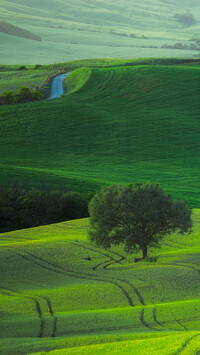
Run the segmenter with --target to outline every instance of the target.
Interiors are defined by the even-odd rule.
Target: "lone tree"
[[[98,245],[108,248],[114,245],[124,244],[126,252],[129,252],[141,250],[143,254],[143,259],[147,258],[147,253],[149,248],[158,246],[163,237],[167,234],[177,231],[181,233],[190,232],[192,228],[191,211],[183,201],[174,200],[170,195],[166,195],[162,189],[158,185],[144,184],[140,184],[137,186],[129,185],[131,186],[116,185],[102,188],[100,192],[95,195],[89,204],[90,224],[90,228],[89,233],[90,239]]]

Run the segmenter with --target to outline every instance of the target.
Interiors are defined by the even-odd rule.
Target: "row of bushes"
[[[188,50],[196,50],[200,51],[200,47],[193,43],[188,45],[187,44],[183,44],[179,42],[177,43],[173,44],[175,45],[170,45],[166,44],[162,46],[162,48],[173,49]]]
[[[32,101],[36,101],[41,100],[45,98],[44,94],[43,94],[37,90],[32,91],[28,88],[23,86],[20,90],[18,94],[15,94],[11,91],[6,92],[5,90],[2,96],[0,96],[0,104],[11,104],[28,102]]]
[[[16,184],[7,189],[0,187],[0,233],[14,230],[21,229],[54,223],[81,218],[88,217],[88,204],[93,195],[93,193],[84,194],[71,192],[65,193],[67,192],[56,191],[52,192],[33,189],[27,189],[26,187]]]

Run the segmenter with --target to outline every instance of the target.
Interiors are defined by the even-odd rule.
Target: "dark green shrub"
[[[36,90],[35,89],[32,93],[32,100],[35,101],[44,99],[45,96],[40,92]]]
[[[9,92],[4,91],[3,98],[4,103],[8,104],[12,104],[16,103],[16,95],[12,93],[14,92],[10,91],[7,91]]]
[[[192,14],[188,12],[184,14],[178,14],[174,15],[174,17],[176,20],[178,22],[184,25],[188,26],[192,25],[196,22],[194,18],[193,14]]]
[[[36,64],[35,66],[35,70],[39,69],[41,66],[40,64]]]
[[[28,69],[24,66],[20,66],[19,69],[20,70],[26,70]]]
[[[21,101],[31,101],[32,97],[32,94],[29,88],[25,87],[22,87],[20,90],[18,95],[19,95],[20,102]]]

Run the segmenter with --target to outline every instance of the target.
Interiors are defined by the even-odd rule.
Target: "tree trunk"
[[[145,245],[144,247],[143,245],[142,252],[143,254],[143,258],[144,260],[147,256],[147,245]]]

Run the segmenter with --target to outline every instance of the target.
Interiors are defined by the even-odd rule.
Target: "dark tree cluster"
[[[30,190],[17,184],[15,184],[8,189],[0,188],[0,233],[4,232],[47,224],[88,217],[88,203],[93,195],[91,194],[93,193],[83,194],[71,192],[65,193],[57,191],[53,192],[44,191],[33,189]]]
[[[141,184],[136,186],[115,185],[103,188],[89,203],[90,223],[90,232],[89,230],[90,239],[98,245],[109,248],[113,245],[124,244],[126,252],[142,251],[143,259],[146,259],[149,248],[158,246],[164,236],[178,230],[181,233],[190,232],[192,227],[191,215],[191,211],[183,201],[174,200],[171,196],[166,194],[159,186],[148,184]]]
[[[0,104],[7,104],[24,103],[28,102],[41,100],[44,99],[44,94],[37,90],[32,91],[28,88],[26,87],[22,87],[19,92],[18,94],[15,94],[11,91],[6,92],[5,90],[2,96],[0,96]]]
[[[188,44],[190,45],[184,44],[180,43],[182,42],[178,42],[173,45],[164,44],[162,47],[162,48],[173,49],[188,50],[198,50],[199,52],[200,48],[199,46],[198,46],[194,43]]]
[[[186,26],[188,26],[192,25],[196,22],[194,18],[193,14],[192,14],[189,12],[182,14],[175,14],[174,17],[176,20],[178,22]]]

